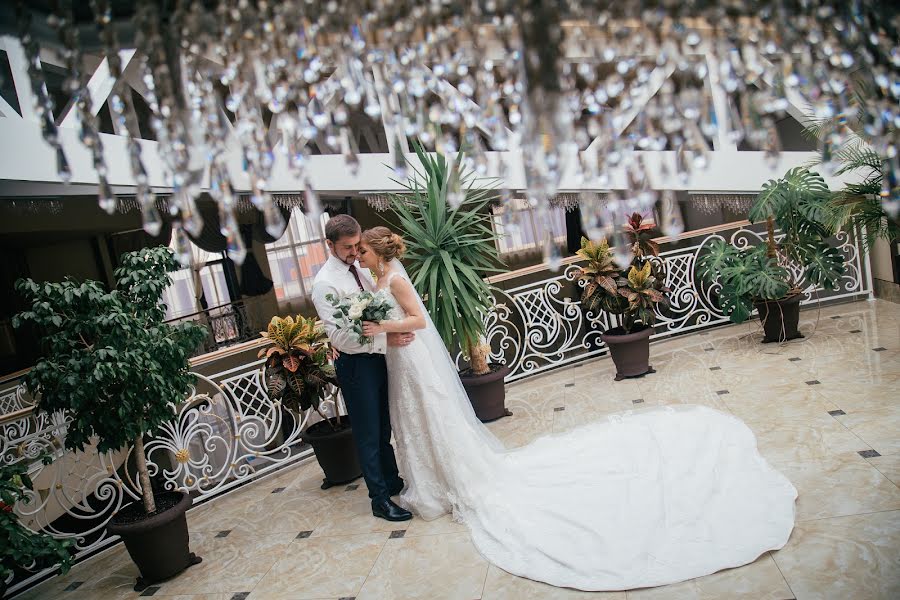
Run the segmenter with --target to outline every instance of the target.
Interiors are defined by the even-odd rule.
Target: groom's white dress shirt
[[[315,277],[312,290],[312,299],[319,317],[332,344],[339,352],[349,354],[371,353],[384,354],[387,346],[386,334],[382,333],[373,337],[373,341],[363,344],[359,343],[357,334],[348,328],[340,329],[333,315],[335,309],[326,297],[329,293],[338,296],[359,292],[359,286],[350,269],[349,265],[331,255]],[[361,285],[368,291],[375,291],[376,287],[367,269],[360,268],[358,263],[354,263]]]

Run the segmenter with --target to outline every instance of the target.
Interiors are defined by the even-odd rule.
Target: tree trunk
[[[490,372],[490,368],[488,364],[489,348],[485,345],[475,344],[470,347],[469,355],[470,357],[470,364],[474,375],[485,375]]]
[[[774,218],[770,215],[767,219],[767,257],[770,259],[777,259],[777,250],[775,232]]]
[[[134,447],[136,463],[141,487],[144,507],[147,514],[155,513],[156,509],[155,502],[147,465],[146,457],[144,449],[143,436],[139,435],[135,441]]]

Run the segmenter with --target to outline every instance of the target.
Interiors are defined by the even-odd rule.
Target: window
[[[303,299],[309,296],[314,278],[328,257],[327,247],[324,238],[324,227],[330,217],[327,213],[323,213],[320,221],[317,225],[310,221],[300,208],[296,207],[292,212],[287,229],[279,240],[266,245],[267,257],[271,270],[275,293],[279,302],[292,299]]]
[[[525,253],[541,248],[545,239],[549,227],[555,241],[563,245],[566,241],[566,230],[565,213],[563,207],[550,207],[549,212],[549,218],[546,222],[538,217],[534,208],[530,206],[525,198],[512,198],[512,204],[515,212],[511,215],[504,214],[509,208],[499,207],[493,208],[493,221],[494,229],[498,236],[497,247],[501,257],[513,254]]]
[[[202,295],[208,309],[228,304],[232,301],[225,278],[221,254],[208,252],[191,243],[193,258],[192,266],[182,269],[170,274],[173,282],[163,293],[163,302],[167,305],[166,320],[177,319],[203,310],[200,300]]]

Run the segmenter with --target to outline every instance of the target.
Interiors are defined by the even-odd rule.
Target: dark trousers
[[[402,485],[393,449],[390,443],[391,429],[389,412],[387,371],[384,356],[379,354],[341,354],[336,362],[336,373],[351,421],[360,463],[370,496],[374,501],[389,498],[390,492],[399,489]]]

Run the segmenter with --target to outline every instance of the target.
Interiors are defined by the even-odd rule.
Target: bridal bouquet
[[[340,329],[349,328],[358,335],[358,340],[361,345],[373,341],[368,337],[362,334],[362,328],[363,322],[380,322],[387,319],[393,307],[384,291],[372,292],[364,291],[354,293],[337,297],[333,294],[329,294],[325,297],[335,309],[333,316],[338,322]]]

